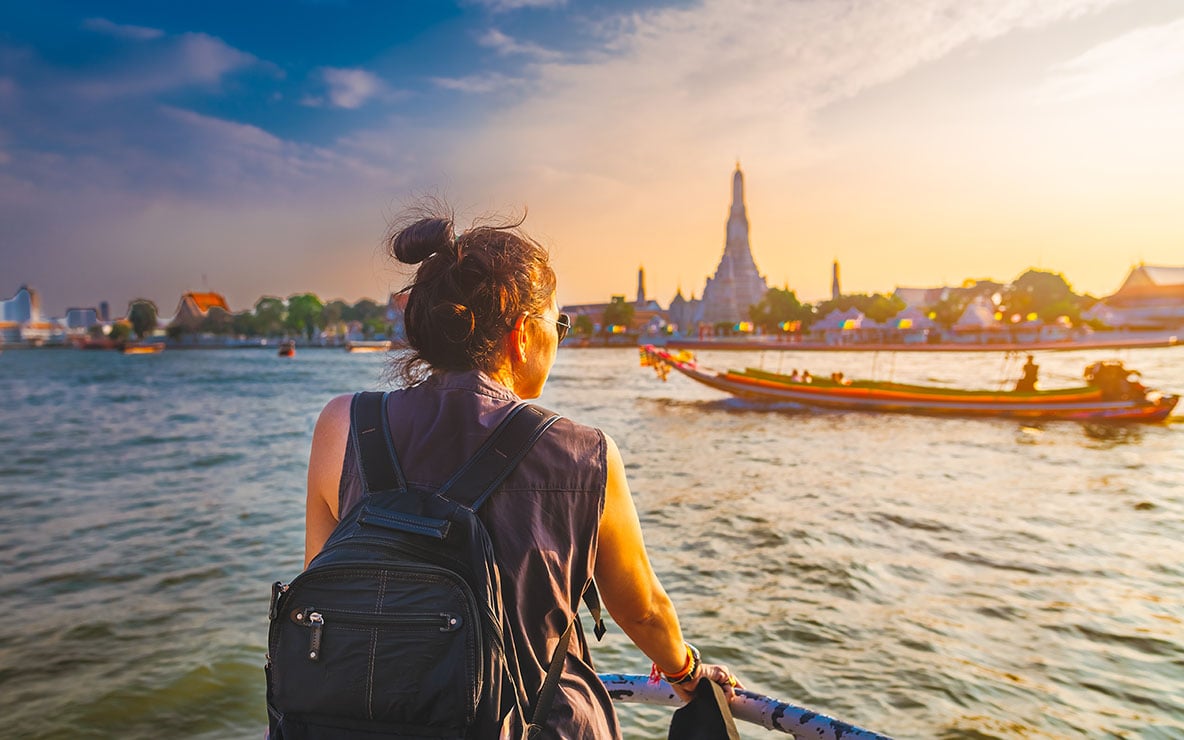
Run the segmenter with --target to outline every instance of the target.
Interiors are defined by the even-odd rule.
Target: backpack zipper
[[[293,621],[310,629],[310,637],[308,658],[314,661],[319,660],[324,629],[329,623],[347,626],[359,626],[397,628],[435,627],[441,632],[454,632],[462,627],[463,621],[459,615],[444,612],[431,613],[378,614],[344,611],[318,610],[314,607],[308,607],[292,614]]]
[[[495,650],[500,654],[505,650],[502,626],[493,616],[491,605],[474,599],[470,588],[464,578],[439,566],[423,563],[403,563],[404,567],[443,577],[457,585],[480,610],[471,614],[472,624],[484,624],[489,627]],[[273,595],[277,595],[275,607],[276,614],[288,611],[284,603],[293,596],[299,585],[310,578],[319,579],[347,573],[358,569],[371,567],[374,563],[364,562],[345,562],[322,566],[316,571],[305,570],[287,584],[277,582],[273,586]],[[273,618],[268,638],[269,654],[274,655],[278,649],[281,620]],[[473,633],[478,654],[484,654],[483,629],[475,629]]]
[[[272,585],[271,596],[269,610],[269,618],[272,622],[278,617],[279,603],[282,597],[289,589],[289,585],[279,581],[275,581]]]
[[[473,614],[478,619],[484,617],[486,623],[491,629],[496,648],[500,651],[505,649],[502,626],[495,616],[491,606],[483,600],[472,599],[482,608],[481,614]],[[467,594],[472,598],[472,590],[464,577],[454,572],[449,572],[446,567],[433,563],[416,562],[412,564],[403,564],[423,571],[437,573],[442,570],[447,577],[454,582]],[[360,567],[369,567],[373,563],[354,563],[346,562],[323,566],[316,572],[322,576],[332,571],[348,571]],[[389,550],[389,543],[376,540],[362,536],[351,538],[352,541],[364,545],[377,545]],[[281,586],[285,597],[289,590],[305,579],[312,571],[306,570],[288,584]],[[430,553],[425,551],[414,553],[422,556]],[[460,563],[450,558],[453,563]]]

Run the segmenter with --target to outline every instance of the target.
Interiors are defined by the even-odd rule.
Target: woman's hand
[[[744,688],[737,677],[733,675],[726,666],[703,663],[697,672],[697,676],[692,680],[670,685],[676,693],[684,702],[689,702],[693,697],[699,681],[704,679],[713,681],[722,687],[729,702],[735,697],[735,688]]]

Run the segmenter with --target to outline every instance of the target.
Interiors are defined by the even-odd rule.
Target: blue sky
[[[957,284],[965,277],[1013,278],[1030,265],[1060,270],[1082,289],[1102,294],[1115,289],[1131,263],[1184,263],[1184,224],[1175,204],[1184,181],[1184,5],[1168,0],[871,0],[867,2],[750,0],[658,3],[497,0],[442,2],[49,2],[0,8],[0,298],[27,282],[39,289],[50,313],[107,299],[120,311],[132,297],[150,297],[168,314],[184,290],[218,289],[240,310],[260,296],[311,290],[326,298],[382,297],[404,277],[380,253],[385,225],[419,194],[444,194],[464,219],[488,212],[529,213],[527,228],[551,248],[560,276],[560,301],[588,301],[633,291],[637,267],[644,263],[652,295],[666,303],[677,287],[697,293],[722,252],[731,171],[738,158],[745,168],[755,258],[773,285],[788,284],[808,300],[828,294],[830,261],[840,259],[848,291],[889,291],[897,285]]]

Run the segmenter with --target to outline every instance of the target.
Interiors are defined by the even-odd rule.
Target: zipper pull
[[[288,586],[279,581],[275,581],[272,585],[269,612],[269,620],[274,621],[278,616],[278,611],[279,601],[282,595],[288,591]]]
[[[310,636],[309,659],[315,661],[319,659],[324,621],[323,615],[318,612],[313,612],[308,615],[307,622],[311,631]]]

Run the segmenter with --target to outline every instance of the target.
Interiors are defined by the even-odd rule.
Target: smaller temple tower
[[[636,304],[644,304],[646,301],[646,296],[644,278],[644,266],[639,266],[638,274],[637,293]]]
[[[840,270],[838,261],[836,259],[833,264],[832,283],[832,299],[836,300],[841,296],[840,283]]]

